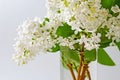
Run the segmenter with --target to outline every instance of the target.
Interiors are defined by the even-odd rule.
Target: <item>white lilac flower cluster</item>
[[[41,51],[45,52],[50,51],[51,51],[51,48],[56,46],[56,44],[59,44],[61,46],[67,46],[71,49],[74,49],[74,44],[77,43],[81,44],[84,43],[87,50],[91,50],[97,48],[99,48],[101,40],[101,33],[97,32],[98,28],[101,27],[107,26],[108,30],[109,29],[106,35],[107,38],[108,36],[108,39],[112,39],[112,43],[116,42],[115,41],[119,42],[120,40],[120,8],[116,5],[111,8],[111,9],[113,12],[119,14],[116,16],[111,15],[108,9],[102,7],[101,4],[101,0],[48,0],[47,4],[48,10],[47,18],[46,18],[42,21],[38,18],[33,19],[35,20],[26,20],[18,29],[18,37],[17,37],[15,45],[14,44],[16,54],[13,57],[13,58],[17,64],[24,64],[26,63],[39,53]],[[74,32],[74,34],[68,37],[57,36],[56,32],[59,26],[61,26],[63,22],[64,22],[71,26],[71,28]],[[79,36],[81,37],[75,38],[79,33],[83,33],[81,32],[89,33],[89,36],[86,36],[84,33]]]
[[[22,64],[26,64],[29,60],[33,59],[33,57],[37,55],[40,51],[44,51],[44,52],[51,48],[51,47],[55,45],[53,44],[57,41],[56,40],[51,38],[50,33],[52,28],[49,26],[56,26],[54,22],[48,24],[49,21],[46,17],[46,20],[44,20],[44,23],[41,23],[41,20],[38,18],[33,19],[35,20],[26,20],[23,24],[19,26],[17,30],[18,32],[18,37],[16,39],[16,43],[14,44],[14,48],[16,53],[13,57],[13,61],[14,59],[15,61],[18,65]]]

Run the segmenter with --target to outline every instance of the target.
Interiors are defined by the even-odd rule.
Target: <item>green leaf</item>
[[[66,46],[60,46],[60,50],[62,54],[66,60],[71,61],[78,62],[79,64],[80,59],[79,61],[79,56],[78,51],[73,50]]]
[[[103,48],[99,48],[98,51],[98,63],[109,66],[115,66],[115,63],[113,61],[106,52]]]
[[[60,48],[59,44],[54,44],[56,45],[52,47],[50,51],[51,52],[56,52],[60,50]]]
[[[109,46],[110,42],[106,43],[100,43],[100,48],[105,48]]]
[[[63,25],[58,27],[57,31],[56,32],[57,35],[60,36],[64,37],[65,38],[71,36],[73,33],[74,35],[74,30],[71,29],[71,26],[66,23],[63,23]]]
[[[120,9],[120,0],[115,0],[115,5],[116,3],[119,7]]]
[[[63,56],[61,54],[61,62],[64,68],[68,69],[67,64],[67,62],[65,61]]]
[[[89,62],[97,60],[96,59],[96,49],[92,49],[94,50],[88,51],[89,50],[85,51],[84,58],[85,62],[89,63]]]
[[[75,50],[80,50],[81,49],[81,45],[78,43],[76,43],[72,46],[74,46]]]
[[[61,57],[63,66],[66,67],[66,65],[70,63],[73,64],[74,64],[74,66],[78,66],[80,62],[79,56],[79,52],[75,50],[73,50],[66,46],[60,46]],[[74,68],[76,67],[72,67]]]
[[[109,45],[112,41],[112,40],[107,38],[106,35],[109,29],[105,26],[106,27],[100,28],[102,27],[98,28],[97,33],[101,33],[101,39],[100,37],[101,41],[100,44],[100,48],[104,48],[109,46]]]
[[[116,44],[119,50],[120,50],[120,42],[116,42]]]
[[[102,7],[110,10],[113,5],[115,4],[115,0],[101,0]]]

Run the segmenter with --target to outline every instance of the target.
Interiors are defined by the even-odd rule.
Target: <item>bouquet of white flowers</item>
[[[114,66],[115,64],[114,62],[109,56],[104,49],[105,47],[112,46],[117,46],[119,50],[120,48],[120,1],[118,0],[48,0],[47,4],[48,12],[47,17],[42,20],[38,18],[36,18],[33,20],[26,20],[23,24],[18,27],[18,37],[16,38],[16,42],[14,46],[16,54],[13,56],[13,60],[19,65],[28,63],[28,61],[32,60],[34,56],[39,55],[37,54],[41,51],[46,53],[47,52],[55,52],[60,51],[61,55],[61,61],[64,67],[70,70],[71,74],[72,74],[73,80],[85,80],[86,76],[91,80],[91,78],[88,66],[92,61],[96,61],[101,64],[110,66]],[[75,70],[77,73],[77,75],[74,74]]]

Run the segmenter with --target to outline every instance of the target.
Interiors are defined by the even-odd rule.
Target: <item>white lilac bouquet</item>
[[[66,69],[69,69],[72,75],[73,79],[74,80],[85,80],[86,76],[90,80],[91,80],[90,72],[88,66],[92,61],[96,61],[101,64],[110,66],[114,66],[115,64],[114,62],[109,56],[104,49],[105,48],[109,46],[117,46],[120,51],[120,1],[118,0],[48,0],[47,3],[47,8],[48,10],[46,18],[42,20],[38,18],[36,18],[33,20],[26,20],[23,24],[18,27],[18,37],[16,38],[16,42],[14,46],[16,54],[13,56],[13,60],[19,65],[28,63],[28,61],[30,61],[41,52],[48,53],[60,51],[61,55],[61,61],[63,65]],[[77,74],[74,73],[76,72]]]

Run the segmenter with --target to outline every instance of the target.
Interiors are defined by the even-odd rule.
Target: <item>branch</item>
[[[91,77],[90,72],[87,68],[87,73],[89,80],[91,80]]]
[[[84,64],[83,67],[82,73],[80,79],[80,80],[84,80],[85,76],[85,73],[88,68],[88,64]]]
[[[78,73],[77,80],[79,80],[80,79],[81,69],[83,65],[84,59],[84,42],[82,45],[82,48],[80,52],[80,64],[78,69]]]
[[[80,78],[81,71],[83,63],[83,59],[84,61],[83,56],[83,52],[81,52],[80,55],[80,65],[78,69],[78,73],[77,80],[81,79]]]
[[[76,80],[74,72],[72,68],[72,64],[67,64],[68,67],[71,73],[73,80]]]

